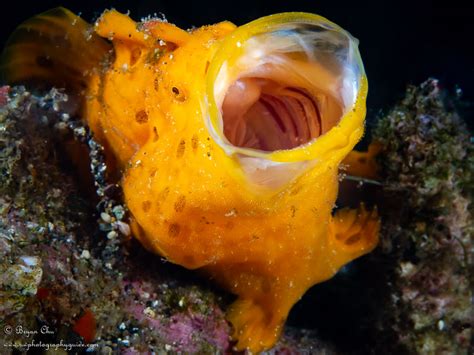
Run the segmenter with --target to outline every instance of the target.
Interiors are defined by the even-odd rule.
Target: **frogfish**
[[[341,163],[355,154],[359,163],[366,159],[363,153],[351,151],[363,135],[368,85],[356,39],[339,26],[316,14],[295,12],[269,15],[239,27],[227,21],[188,30],[184,30],[162,19],[145,19],[138,23],[116,10],[105,11],[92,26],[65,8],[56,8],[27,20],[10,36],[1,59],[1,69],[7,83],[31,83],[63,87],[80,99],[80,115],[94,137],[104,148],[109,167],[119,178],[129,212],[132,234],[148,249],[185,268],[198,270],[238,297],[225,314],[231,324],[235,349],[259,352],[272,347],[278,339],[291,308],[311,286],[333,277],[342,266],[374,249],[377,243],[380,224],[376,209],[367,210],[362,203],[358,209],[335,209]]]

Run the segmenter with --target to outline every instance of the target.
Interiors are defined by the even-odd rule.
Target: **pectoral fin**
[[[376,155],[380,152],[381,148],[380,144],[376,142],[372,142],[369,146],[367,152],[351,151],[345,158],[342,163],[345,167],[345,173],[349,175],[369,179],[376,179],[378,176],[378,167],[376,161]]]
[[[330,233],[329,240],[330,247],[334,252],[334,258],[333,263],[337,269],[349,262],[373,250],[378,245],[380,225],[380,221],[376,208],[369,212],[362,203],[358,209],[351,209],[345,208],[336,212],[330,224],[329,233]]]

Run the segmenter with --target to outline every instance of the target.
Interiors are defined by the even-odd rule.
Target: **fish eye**
[[[186,100],[186,96],[183,91],[183,90],[175,86],[174,85],[171,89],[172,92],[176,101],[180,102],[184,102]]]
[[[216,106],[217,124],[215,128],[221,140],[229,146],[265,152],[294,149],[309,143],[328,132],[339,123],[346,112],[353,110],[360,86],[360,78],[365,74],[357,47],[357,41],[349,33],[322,17],[308,14],[293,13],[275,15],[255,21],[239,29],[237,33],[223,45],[217,57],[220,62],[214,70],[214,78],[210,92]]]

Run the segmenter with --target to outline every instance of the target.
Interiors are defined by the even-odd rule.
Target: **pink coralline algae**
[[[214,310],[221,321],[219,322],[212,321],[212,316],[210,323],[208,317],[190,312],[186,312],[174,315],[167,319],[160,320],[147,313],[146,308],[142,306],[136,306],[129,309],[131,313],[141,324],[150,326],[162,337],[165,343],[183,352],[196,353],[199,351],[198,344],[195,340],[196,336],[201,337],[210,344],[220,349],[227,349],[229,346],[229,326],[223,319],[223,314],[221,310],[217,309]]]
[[[10,89],[10,87],[8,86],[4,86],[0,87],[0,107],[1,107],[7,104],[8,100],[8,93]]]
[[[139,325],[151,328],[161,338],[168,348],[182,351],[188,353],[197,353],[201,350],[200,345],[202,341],[211,345],[218,349],[229,349],[229,324],[225,321],[223,311],[214,304],[206,304],[201,294],[192,289],[180,296],[179,291],[176,293],[165,286],[153,292],[153,288],[148,282],[125,282],[128,294],[134,293],[139,300],[135,299],[127,305],[126,309]],[[177,313],[167,316],[163,315],[163,310],[170,307],[170,303],[174,303],[177,308]],[[170,300],[170,294],[176,300]],[[156,294],[156,291],[160,292],[161,296]],[[195,341],[201,338],[201,342]]]

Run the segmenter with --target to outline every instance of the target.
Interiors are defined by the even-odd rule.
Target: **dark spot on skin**
[[[198,139],[197,135],[193,135],[191,140],[191,144],[193,152],[195,152],[197,150],[198,146]]]
[[[146,110],[141,110],[137,112],[135,116],[136,122],[140,124],[146,123],[148,120],[148,114],[144,111]]]
[[[169,237],[177,237],[179,235],[180,231],[180,225],[176,223],[173,223],[169,225],[168,234]]]
[[[153,142],[154,142],[158,141],[159,137],[159,135],[156,127],[153,127]]]
[[[205,69],[205,73],[207,73],[209,66],[210,62],[208,60],[206,63]]]
[[[203,223],[207,225],[214,224],[214,223],[209,221],[205,216],[202,216],[200,219],[200,223]]]
[[[294,188],[291,192],[290,194],[294,196],[295,195],[296,195],[300,192],[301,188],[302,187],[297,186],[299,187]]]
[[[353,236],[352,236],[345,241],[345,244],[348,245],[352,245],[359,241],[360,240],[360,236],[361,235],[357,234]]]
[[[154,81],[154,87],[155,91],[158,91],[159,85],[158,78],[155,78]]]
[[[185,196],[182,195],[181,197],[180,195],[175,203],[174,208],[176,212],[182,212],[184,209],[186,204],[186,200]]]
[[[171,52],[172,52],[179,47],[175,44],[169,41],[167,41],[166,44],[167,49]]]
[[[296,213],[296,208],[295,206],[291,206],[290,208],[291,212],[291,217],[294,218]]]
[[[143,200],[142,207],[142,208],[144,212],[148,212],[150,210],[151,206],[151,202],[148,200],[144,201]]]
[[[178,88],[176,87],[172,87],[172,91],[175,95],[179,95],[180,93]]]
[[[52,68],[54,67],[54,63],[50,58],[43,56],[39,56],[36,58],[36,62],[40,67],[45,68]]]
[[[362,157],[358,158],[358,161],[361,163],[366,163],[367,162],[367,158],[365,157]]]
[[[150,173],[150,178],[154,178],[157,172],[157,169],[153,169]]]
[[[185,151],[185,141],[183,140],[181,140],[178,146],[177,151],[176,157],[179,158],[183,156]]]

